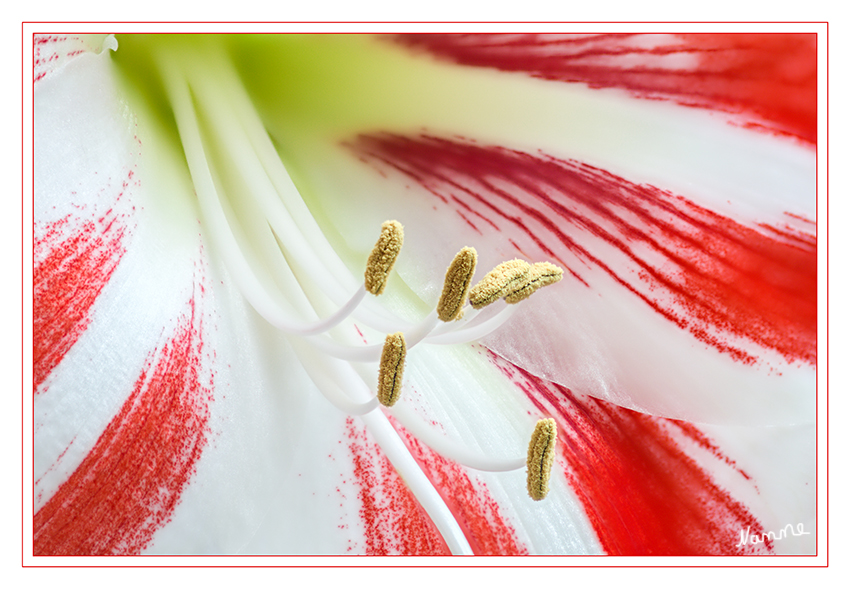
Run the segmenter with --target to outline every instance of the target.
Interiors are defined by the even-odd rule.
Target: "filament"
[[[159,64],[174,114],[205,222],[229,270],[243,295],[254,308],[272,324],[281,323],[281,310],[256,277],[245,257],[239,254],[239,246],[229,226],[226,215],[218,200],[217,183],[209,166],[189,89],[173,56],[159,55]],[[409,453],[395,431],[384,416],[377,411],[362,413],[361,418],[395,468],[408,484],[417,499],[432,519],[452,552],[456,554],[472,554],[471,550],[455,518]],[[353,399],[358,406],[370,402],[371,396],[364,398],[365,394],[361,391],[361,399]],[[324,387],[328,392],[332,387]]]
[[[461,249],[446,271],[443,290],[435,310],[418,321],[404,321],[372,301],[366,294],[380,295],[386,288],[402,244],[402,227],[397,221],[386,222],[365,266],[364,279],[359,285],[327,240],[297,190],[234,71],[226,65],[219,70],[184,66],[179,56],[162,54],[158,58],[208,235],[240,292],[254,309],[273,326],[284,332],[296,356],[318,391],[329,403],[346,414],[359,416],[440,531],[453,553],[472,553],[457,522],[405,446],[379,406],[390,407],[401,425],[440,455],[477,471],[502,472],[528,468],[528,493],[537,501],[547,494],[557,432],[553,425],[537,425],[526,457],[494,458],[461,446],[434,431],[399,400],[403,385],[405,355],[420,343],[454,344],[478,340],[504,325],[517,309],[513,305],[538,289],[561,279],[561,269],[549,263],[529,264],[516,259],[495,268],[470,292],[477,261],[477,251],[469,247]],[[386,336],[382,344],[347,343],[354,335],[340,328],[349,317]],[[351,362],[379,363],[378,386],[374,394]],[[494,313],[479,314],[478,309],[501,298],[508,303]]]

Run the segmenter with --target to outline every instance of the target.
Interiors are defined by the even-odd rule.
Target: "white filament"
[[[425,340],[430,344],[440,344],[444,345],[464,343],[482,338],[497,330],[509,320],[517,310],[517,305],[506,305],[493,316],[481,322],[443,333],[433,333]]]
[[[210,168],[189,87],[173,55],[159,55],[159,64],[177,123],[178,129],[205,222],[220,254],[243,295],[259,314],[272,324],[286,330],[292,327],[290,314],[269,293],[255,274],[228,222],[227,215],[219,199],[219,187],[221,183]],[[358,412],[371,433],[431,518],[454,554],[472,554],[471,549],[453,515],[414,460],[384,415],[369,409],[374,402],[368,392],[355,388],[354,393],[362,398],[351,400],[335,385],[333,374],[321,377],[322,370],[317,370],[312,357],[299,345],[309,371],[317,378],[322,386],[317,387],[328,400],[344,410]],[[345,371],[344,364],[335,366]]]

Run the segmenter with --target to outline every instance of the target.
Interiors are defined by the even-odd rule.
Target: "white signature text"
[[[789,536],[795,536],[810,535],[810,532],[805,532],[803,523],[798,523],[795,530],[792,524],[788,524],[777,533],[769,531],[764,534],[750,534],[750,526],[745,530],[740,531],[741,537],[740,542],[735,546],[738,547],[748,544],[760,544],[768,541],[779,540],[783,539]]]

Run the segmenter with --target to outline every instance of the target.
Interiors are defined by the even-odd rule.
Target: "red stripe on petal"
[[[543,79],[587,84],[590,88],[621,88],[640,98],[673,100],[683,105],[745,115],[747,126],[795,136],[814,145],[817,140],[817,36],[813,34],[686,34],[664,35],[630,34],[589,35],[497,34],[413,34],[393,36],[398,43],[425,51],[458,64],[524,73]]]
[[[433,522],[404,483],[380,449],[369,437],[365,429],[359,430],[354,426],[354,419],[348,418],[347,431],[361,506],[360,518],[365,530],[365,553],[371,555],[449,555],[450,551]],[[501,513],[498,503],[491,495],[485,484],[472,479],[462,467],[435,454],[398,425],[393,423],[409,450],[452,513],[476,555],[527,555],[529,551],[517,540],[515,530]]]
[[[516,536],[516,531],[501,512],[499,505],[485,484],[471,477],[464,468],[432,451],[398,425],[393,423],[413,456],[442,498],[460,526],[475,555],[528,555],[528,549],[520,543]]]
[[[124,241],[128,231],[123,218],[112,209],[95,221],[82,221],[68,216],[36,229],[38,236],[34,241],[33,314],[33,367],[34,391],[39,392],[39,387],[79,338],[91,321],[91,309],[103,289],[109,281],[125,252]]]
[[[448,207],[461,202],[464,221],[472,214],[492,222],[475,224],[480,233],[501,238],[524,256],[542,257],[563,264],[570,279],[589,285],[583,269],[596,267],[667,320],[690,332],[694,337],[746,364],[758,361],[751,344],[776,351],[789,362],[816,363],[817,323],[817,237],[785,228],[748,227],[677,196],[648,185],[640,185],[579,162],[427,136],[412,138],[384,134],[360,137],[353,148],[361,154],[411,177]]]
[[[368,435],[367,430],[355,428],[354,419],[348,418],[346,422],[346,432],[349,440],[348,448],[352,458],[355,480],[361,505],[360,518],[364,529],[365,555],[450,555],[450,551],[433,522],[404,483],[380,448]]]
[[[564,387],[542,380],[491,354],[492,362],[509,377],[545,415],[555,418],[558,424],[560,454],[566,465],[566,477],[581,503],[605,551],[612,555],[744,555],[772,551],[772,543],[739,546],[743,529],[754,535],[764,533],[763,527],[748,509],[712,480],[708,472],[691,457],[685,447],[695,447],[707,451],[717,460],[735,469],[734,463],[693,426],[673,420],[645,415],[599,400],[575,393]],[[736,469],[743,479],[750,480],[747,475]]]
[[[150,357],[131,394],[80,465],[55,494],[34,516],[34,555],[88,555],[137,554],[150,544],[156,531],[169,521],[183,491],[192,477],[197,462],[207,441],[211,382],[206,386],[201,383],[202,341],[200,323],[195,314],[195,302],[193,298],[190,302],[191,312],[181,317],[172,337]]]

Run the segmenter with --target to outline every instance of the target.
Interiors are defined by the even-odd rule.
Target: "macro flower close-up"
[[[817,197],[817,34],[618,34],[428,34],[36,35],[34,39],[33,374],[33,555],[86,555],[816,555]]]

